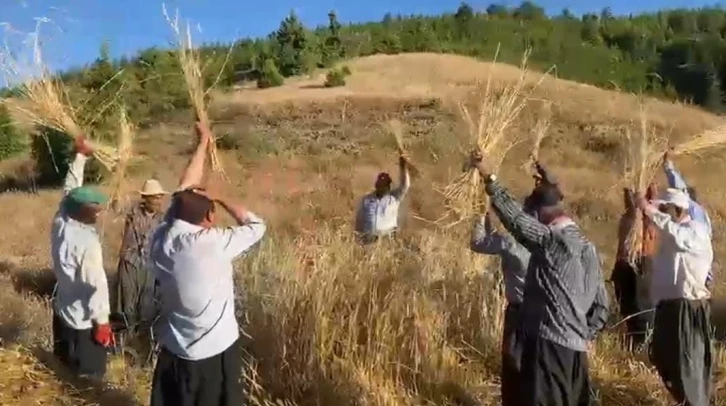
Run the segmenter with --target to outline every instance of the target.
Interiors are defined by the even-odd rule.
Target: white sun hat
[[[154,179],[149,179],[143,184],[142,189],[138,192],[143,196],[164,195],[169,192],[166,192],[158,181]]]
[[[653,205],[658,206],[667,204],[671,204],[675,206],[683,209],[688,210],[690,206],[689,196],[681,190],[673,188],[668,188],[660,198],[652,201],[651,202]]]

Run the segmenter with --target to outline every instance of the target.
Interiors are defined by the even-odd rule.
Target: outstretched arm
[[[78,136],[74,142],[74,147],[75,155],[73,160],[70,164],[64,182],[63,191],[64,197],[70,190],[83,186],[85,167],[88,157],[92,155],[93,150],[86,140],[84,136]]]
[[[486,182],[486,192],[490,196],[492,206],[504,226],[510,233],[513,237],[530,251],[536,250],[549,243],[552,236],[551,230],[546,226],[533,217],[525,213],[521,205],[495,180]]]

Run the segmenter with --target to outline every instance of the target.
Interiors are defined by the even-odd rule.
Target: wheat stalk
[[[220,78],[222,72],[220,71],[214,84],[205,90],[203,72],[200,51],[193,47],[190,24],[188,22],[184,28],[181,25],[178,11],[172,19],[168,14],[165,3],[163,6],[163,13],[168,23],[175,34],[176,40],[177,55],[187,87],[189,97],[194,110],[195,118],[208,128],[210,123],[207,107],[206,99],[211,89],[216,85]],[[208,153],[210,158],[211,166],[213,171],[221,174],[226,178],[222,164],[217,153],[216,140],[214,140],[209,145]],[[225,66],[229,58],[229,52],[225,60]]]
[[[496,64],[496,58],[485,85],[479,84],[475,93],[476,111],[462,102],[456,103],[462,120],[466,124],[473,145],[489,158],[495,172],[497,172],[509,150],[521,141],[521,137],[508,131],[526,105],[532,92],[540,85],[549,72],[548,70],[531,89],[527,89],[527,62],[532,50],[528,50],[524,53],[521,63],[521,74],[516,82],[506,85],[500,93],[495,93],[492,88],[492,72]],[[446,218],[452,213],[457,218],[452,225],[471,217],[481,206],[480,176],[476,170],[467,169],[442,190],[447,206]],[[483,205],[487,205],[485,195]]]
[[[411,161],[410,155],[405,146],[403,135],[406,126],[398,119],[391,119],[385,122],[385,127],[388,133],[392,135],[395,141],[398,154],[407,161],[409,170],[414,177],[420,172],[416,166]]]
[[[53,129],[65,134],[74,139],[87,134],[79,123],[75,112],[71,105],[66,88],[60,79],[52,74],[43,62],[39,37],[36,32],[33,37],[32,61],[29,69],[21,69],[21,63],[7,50],[3,53],[2,68],[7,76],[20,83],[18,87],[19,97],[5,98],[1,102],[6,105],[11,112],[38,127],[45,127]],[[114,147],[92,140],[88,140],[95,152],[94,157],[105,167],[110,171],[114,170],[118,157],[117,151]],[[36,71],[36,76],[28,75],[27,70]]]

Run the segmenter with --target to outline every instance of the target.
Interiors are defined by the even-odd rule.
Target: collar
[[[556,218],[551,222],[549,224],[550,227],[555,230],[559,230],[572,225],[576,225],[573,220],[566,216],[561,216]]]
[[[172,224],[172,228],[181,231],[181,232],[194,233],[204,230],[204,228],[198,225],[195,225],[180,219],[175,219]]]

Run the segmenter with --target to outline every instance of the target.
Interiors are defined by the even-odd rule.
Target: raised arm
[[[504,236],[497,233],[492,224],[491,213],[487,213],[477,221],[476,221],[472,230],[470,249],[474,252],[487,255],[499,255],[504,250],[506,242]]]
[[[666,153],[663,158],[663,166],[669,187],[679,189],[687,192],[687,184],[684,179],[680,173],[675,167],[672,161],[671,161],[668,153]]]
[[[495,212],[504,226],[515,239],[531,252],[549,243],[552,237],[551,229],[533,217],[525,213],[521,205],[495,180],[488,180],[486,183],[486,192],[490,196],[492,206]]]
[[[673,240],[678,248],[683,251],[695,251],[700,250],[703,242],[701,237],[690,227],[685,227],[673,221],[670,215],[661,212],[654,206],[643,199],[643,203],[640,203],[646,216],[652,221],[652,223],[660,232],[661,237],[669,238]]]
[[[399,157],[399,185],[392,193],[398,200],[402,200],[407,193],[410,187],[410,175],[408,167],[408,163],[404,157]]]
[[[212,133],[208,126],[199,122],[195,123],[195,129],[199,139],[198,144],[180,180],[179,186],[178,190],[183,190],[195,186],[201,185],[203,179],[204,169],[206,158],[206,153],[208,146],[212,139]]]
[[[78,136],[74,142],[74,147],[75,155],[69,166],[64,180],[63,191],[64,196],[72,189],[83,186],[85,167],[88,157],[93,154],[93,150],[86,140],[84,136]]]
[[[106,274],[104,269],[100,242],[95,241],[90,243],[83,257],[81,267],[81,280],[85,284],[88,291],[89,298],[88,303],[88,311],[90,318],[94,324],[99,325],[108,324],[110,309],[110,304],[108,284]]]

